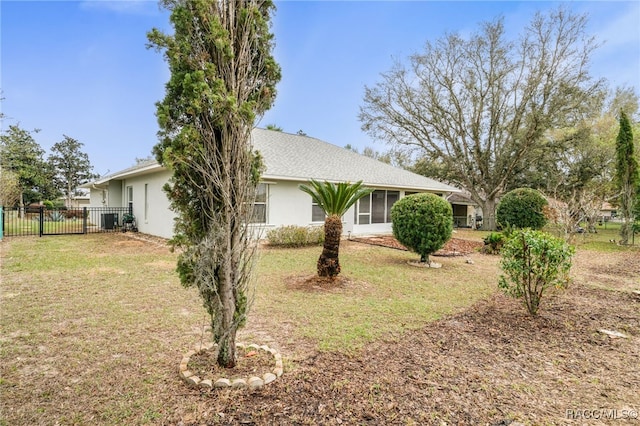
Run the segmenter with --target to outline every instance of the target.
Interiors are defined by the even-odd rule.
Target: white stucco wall
[[[171,238],[173,235],[174,215],[169,206],[169,201],[161,187],[170,179],[170,172],[165,171],[161,171],[124,180],[122,185],[123,189],[121,193],[121,202],[122,206],[127,206],[126,191],[126,187],[133,186],[133,213],[136,218],[137,225],[139,232],[141,232],[166,238]],[[147,196],[145,201],[145,185],[147,185]]]
[[[124,205],[122,201],[122,181],[118,180],[113,180],[115,181],[110,181],[108,186],[107,193],[107,203],[105,207],[123,207]]]
[[[105,207],[107,200],[106,195],[106,189],[92,188],[90,191],[90,207]]]
[[[127,187],[131,186],[133,190],[133,210],[139,231],[148,234],[168,238],[173,237],[174,213],[169,209],[170,204],[162,188],[172,175],[167,171],[161,170],[121,180],[116,180],[109,182],[107,192],[107,204],[102,204],[102,191],[98,189],[91,189],[91,207],[127,207]],[[304,182],[265,180],[268,186],[267,201],[267,223],[253,225],[256,235],[264,239],[268,230],[278,227],[290,225],[305,226],[321,226],[323,222],[312,222],[312,200],[310,196],[299,189],[299,184]],[[354,206],[343,217],[343,235],[358,235],[391,234],[391,223],[383,223],[364,225],[354,225]],[[400,191],[400,198],[405,196],[404,191]],[[147,196],[145,201],[145,184],[147,188]]]
[[[304,182],[297,182],[280,181],[276,182],[269,182],[268,217],[268,223],[265,229],[269,229],[281,226],[291,225],[306,226],[322,225],[323,222],[312,222],[312,201],[310,196],[299,189],[299,184]],[[343,217],[343,235],[361,235],[390,234],[392,231],[391,223],[380,223],[364,225],[356,225],[354,215],[354,207],[351,207]],[[400,191],[400,197],[405,197],[405,191]]]

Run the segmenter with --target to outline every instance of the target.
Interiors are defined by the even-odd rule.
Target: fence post
[[[87,211],[87,207],[83,207],[83,234],[87,234],[87,217],[88,213]]]
[[[39,236],[42,237],[44,232],[44,206],[40,206],[39,209]]]

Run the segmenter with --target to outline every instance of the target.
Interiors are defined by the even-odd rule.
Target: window
[[[148,219],[148,212],[149,208],[148,201],[148,184],[145,184],[144,187],[144,217],[145,223]]]
[[[312,201],[312,222],[322,222],[325,220],[326,216],[324,211],[323,210],[316,202]]]
[[[251,223],[267,223],[267,208],[268,188],[267,184],[261,183],[256,187],[256,193]]]
[[[392,205],[398,200],[400,195],[399,191],[375,190],[373,193],[360,199],[356,205],[355,214],[355,223],[361,225],[379,223],[390,223],[391,221],[390,213]]]
[[[133,186],[127,186],[126,189],[127,198],[126,199],[129,212],[131,215],[133,211]]]
[[[386,213],[386,223],[391,223],[391,208],[395,202],[399,200],[399,192],[397,191],[388,191],[387,194],[387,198],[386,202],[387,206]]]
[[[371,195],[371,223],[385,223],[385,210],[386,206],[385,199],[386,191],[380,190],[375,190]]]
[[[357,204],[359,206],[356,210],[356,219],[355,223],[360,224],[371,224],[370,215],[371,199],[371,195],[367,195],[359,200]]]

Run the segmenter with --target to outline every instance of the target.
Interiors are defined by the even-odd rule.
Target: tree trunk
[[[317,263],[318,276],[323,277],[335,277],[340,273],[339,256],[339,248],[342,231],[342,218],[336,215],[330,215],[325,220],[325,239],[322,253]]]
[[[233,368],[236,364],[236,349],[235,342],[237,326],[234,320],[234,314],[236,310],[236,303],[233,290],[231,249],[223,255],[226,259],[222,260],[218,273],[220,301],[222,308],[219,313],[221,317],[217,320],[212,318],[212,322],[217,324],[217,333],[218,353],[217,362],[219,366],[226,368]]]
[[[481,205],[483,213],[482,230],[493,231],[497,229],[496,214],[496,204],[495,197],[491,199],[487,199],[482,202]]]
[[[19,215],[20,219],[24,219],[25,215],[24,193],[24,192],[21,191],[19,203]]]
[[[620,205],[621,209],[622,222],[620,230],[620,245],[628,245],[633,232],[633,221],[634,217],[633,212],[633,206],[635,195],[635,186],[626,182],[623,187],[623,193]]]
[[[218,351],[217,364],[224,368],[231,368],[235,367],[237,361],[236,352],[236,347],[235,342],[236,332],[235,325],[232,325],[232,330],[224,334],[226,335],[221,336],[218,342]]]

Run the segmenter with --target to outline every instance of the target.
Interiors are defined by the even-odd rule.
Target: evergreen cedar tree
[[[616,141],[616,164],[615,183],[619,192],[620,210],[623,221],[620,231],[621,244],[626,245],[632,235],[634,227],[633,222],[635,202],[638,202],[640,193],[640,173],[637,160],[636,160],[632,129],[628,118],[625,112],[621,111],[619,120],[620,126],[619,132]]]
[[[156,104],[160,141],[153,149],[158,162],[172,171],[173,176],[165,188],[172,208],[177,214],[173,244],[181,249],[178,262],[178,272],[183,285],[197,287],[211,321],[213,337],[218,349],[217,362],[222,367],[234,367],[237,361],[235,340],[237,329],[244,324],[250,300],[250,287],[254,248],[248,235],[256,189],[261,171],[260,156],[251,149],[250,133],[258,117],[273,105],[276,93],[275,88],[281,76],[279,67],[272,55],[274,41],[270,29],[270,17],[275,8],[272,1],[230,0],[163,0],[163,4],[171,13],[170,18],[174,31],[170,35],[153,28],[148,34],[149,46],[163,52],[171,73],[164,99]]]
[[[342,217],[351,206],[361,198],[370,194],[373,189],[363,187],[362,180],[353,184],[345,182],[335,184],[330,182],[320,182],[312,179],[308,185],[299,185],[300,189],[310,195],[313,201],[323,210],[326,215],[324,227],[325,237],[323,245],[323,250],[317,262],[317,271],[319,276],[334,278],[340,273],[339,253],[340,241],[342,233]]]
[[[391,209],[392,229],[394,237],[402,244],[421,256],[420,262],[429,263],[429,255],[440,249],[451,237],[453,229],[453,215],[451,205],[443,198],[434,194],[422,193],[407,196],[396,202]]]

